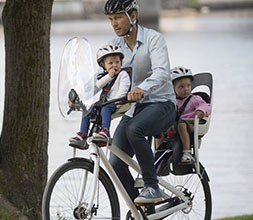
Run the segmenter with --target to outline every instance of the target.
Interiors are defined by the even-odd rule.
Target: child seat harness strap
[[[113,79],[102,88],[102,92],[101,92],[99,100],[103,102],[107,101],[107,95],[114,84],[119,74],[115,75]]]
[[[103,102],[106,102],[107,100],[107,95],[110,90],[114,84],[118,76],[122,71],[128,69],[126,68],[122,68],[118,74],[114,76],[114,78],[102,88],[102,92],[101,92],[99,100]],[[107,74],[109,73],[107,71],[99,74],[98,73],[97,79],[99,79],[103,77]],[[129,89],[130,91],[130,88]]]
[[[177,114],[176,119],[177,121],[181,118],[180,117],[184,111],[186,107],[192,96],[191,94],[185,101],[181,107],[177,109]]]

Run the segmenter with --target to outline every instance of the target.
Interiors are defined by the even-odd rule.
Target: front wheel
[[[87,212],[88,203],[93,187],[92,183],[93,171],[93,163],[87,159],[81,158],[75,158],[77,159],[72,159],[57,169],[51,177],[48,182],[43,195],[42,210],[42,214],[43,220],[62,220],[69,219],[67,220],[86,219],[120,219],[120,211],[118,197],[115,189],[110,179],[103,169],[100,167],[99,178],[95,198],[93,202],[91,211]],[[81,196],[82,200],[79,201]]]

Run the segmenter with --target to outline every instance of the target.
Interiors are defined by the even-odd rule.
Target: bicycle
[[[90,158],[75,157],[75,148],[74,151],[74,156],[56,170],[50,178],[47,184],[43,195],[42,210],[43,220],[98,219],[121,219],[119,198],[116,189],[117,188],[126,204],[129,209],[125,218],[127,220],[133,219],[137,220],[174,219],[192,219],[211,220],[212,205],[211,194],[209,183],[209,178],[204,167],[199,161],[199,156],[198,152],[200,145],[201,136],[207,132],[210,118],[205,125],[200,125],[197,118],[195,118],[195,125],[193,153],[195,158],[195,162],[186,166],[175,163],[175,156],[180,150],[178,141],[175,141],[173,145],[161,150],[155,152],[156,160],[155,164],[157,169],[159,184],[163,200],[159,202],[140,206],[136,206],[130,198],[121,183],[110,164],[102,146],[106,145],[106,149],[115,154],[131,167],[136,173],[136,182],[135,187],[140,188],[144,186],[141,177],[141,170],[137,162],[112,144],[112,140],[108,139],[106,143],[97,137],[91,136],[100,127],[100,110],[102,106],[111,102],[125,102],[127,98],[116,99],[103,103],[99,103],[93,104],[88,110],[80,99],[77,93],[72,89],[69,94],[69,99],[75,104],[73,108],[82,111],[91,118],[92,125],[87,142],[87,148],[90,152]],[[193,76],[196,89],[203,81],[203,74]],[[208,81],[209,92],[203,92],[195,91],[211,101],[211,84]],[[211,74],[204,73],[204,78],[209,78],[205,80],[210,81]],[[100,165],[102,160],[103,167]]]

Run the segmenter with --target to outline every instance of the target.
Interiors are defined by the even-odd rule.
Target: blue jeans
[[[117,110],[115,103],[111,103],[106,105],[101,108],[101,113],[102,125],[101,123],[102,128],[106,128],[110,129],[111,121],[111,115],[116,112],[116,108]],[[89,130],[90,123],[89,119],[85,116],[82,117],[82,118],[80,130],[82,132],[88,134],[88,130]]]
[[[115,145],[125,152],[132,158],[135,154],[139,164],[141,168],[143,178],[145,186],[150,186],[154,188],[158,188],[157,181],[157,177],[155,168],[154,163],[154,156],[152,151],[151,146],[147,138],[148,137],[156,136],[160,134],[173,124],[175,122],[176,114],[176,110],[175,105],[170,101],[165,102],[153,103],[145,104],[141,104],[137,107],[133,119],[127,116],[123,116],[120,122],[115,131],[113,139],[113,144]],[[139,194],[138,190],[134,186],[134,180],[127,165],[121,160],[116,156],[111,153],[110,156],[110,162],[115,171],[129,195],[133,201]]]
[[[111,103],[109,104],[108,104],[102,107],[101,112],[102,122],[101,127],[104,128],[108,128],[109,130],[111,123],[111,115],[116,112],[116,108],[117,110],[115,103]]]

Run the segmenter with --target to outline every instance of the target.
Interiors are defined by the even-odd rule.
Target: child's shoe
[[[103,136],[108,139],[109,137],[110,139],[110,134],[109,129],[105,128],[102,128],[98,134]]]
[[[72,137],[68,140],[71,142],[73,142],[83,140],[87,138],[87,134],[83,132],[78,132],[76,136],[74,137]]]
[[[98,133],[94,133],[93,136],[97,138],[101,138],[102,140],[100,141],[104,141],[107,142],[110,137],[110,134],[109,129],[105,128],[102,128]]]
[[[183,152],[183,154],[181,160],[182,163],[190,163],[194,161],[194,159],[190,152]]]
[[[87,149],[88,147],[86,143],[87,135],[86,133],[82,132],[78,132],[76,136],[74,137],[72,137],[68,140],[70,141],[69,146],[81,149]]]

